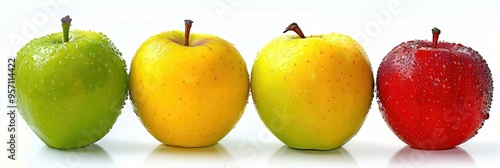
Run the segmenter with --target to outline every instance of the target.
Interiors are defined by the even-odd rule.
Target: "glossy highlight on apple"
[[[438,150],[454,148],[474,137],[488,118],[493,96],[493,79],[488,65],[478,51],[458,43],[439,41],[440,29],[432,28],[432,40],[415,40],[404,42],[394,47],[383,59],[374,78],[369,56],[356,40],[345,34],[331,32],[326,34],[305,35],[297,23],[290,24],[283,33],[295,32],[273,38],[257,52],[250,74],[244,59],[234,44],[216,35],[191,33],[194,21],[184,19],[184,30],[171,30],[152,35],[139,46],[132,57],[129,75],[122,54],[105,34],[88,30],[70,30],[72,19],[68,16],[61,18],[62,31],[33,39],[18,51],[13,71],[15,75],[15,96],[20,114],[34,133],[49,147],[57,149],[73,149],[88,146],[103,138],[111,129],[118,117],[129,94],[137,118],[151,135],[162,144],[187,148],[213,146],[223,139],[239,121],[245,110],[250,93],[260,120],[273,135],[289,148],[308,150],[330,150],[339,149],[353,138],[361,128],[368,114],[375,93],[381,114],[387,125],[396,136],[412,148],[427,150]]]

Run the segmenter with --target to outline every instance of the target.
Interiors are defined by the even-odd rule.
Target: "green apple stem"
[[[441,33],[440,29],[439,29],[435,27],[432,29],[433,39],[433,47],[436,48],[437,48],[438,41],[440,33]]]
[[[192,26],[193,23],[194,22],[188,19],[186,19],[185,21],[184,19],[185,25],[185,41],[184,45],[187,46],[189,46],[189,40],[190,30]]]
[[[68,42],[69,40],[69,27],[70,29],[72,19],[71,19],[69,15],[66,16],[61,19],[63,30],[63,42]]]
[[[290,24],[283,33],[285,33],[291,30],[295,32],[300,38],[305,38],[305,37],[302,31],[298,25],[298,24],[294,22]]]

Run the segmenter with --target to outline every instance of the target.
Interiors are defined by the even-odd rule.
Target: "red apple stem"
[[[300,38],[305,38],[305,37],[302,31],[298,25],[298,24],[294,22],[290,24],[283,33],[285,33],[291,30],[295,32]]]
[[[189,40],[190,30],[192,26],[193,23],[194,22],[188,19],[186,19],[185,21],[184,19],[185,25],[185,41],[184,45],[187,46],[189,46]]]
[[[439,29],[435,27],[432,29],[433,39],[433,47],[436,48],[437,48],[438,41],[440,33],[441,33],[440,29]]]
[[[63,42],[68,42],[69,40],[69,27],[70,29],[72,19],[71,19],[69,15],[66,16],[61,19],[63,30]]]

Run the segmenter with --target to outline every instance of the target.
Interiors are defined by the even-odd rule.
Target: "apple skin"
[[[63,42],[63,33],[56,33],[34,39],[27,44],[17,53],[15,75],[17,105],[21,115],[32,130],[47,146],[59,149],[68,149],[86,146],[97,141],[107,134],[119,115],[126,96],[128,84],[125,61],[121,58],[121,54],[110,40],[103,34],[90,31],[75,30],[70,32],[70,42]]]
[[[442,42],[437,43],[437,47],[433,47],[433,42],[424,40],[415,40],[402,43],[396,47],[385,56],[378,70],[377,77],[377,94],[380,111],[387,124],[400,139],[413,148],[431,150],[449,149],[463,143],[473,137],[482,126],[484,121],[489,118],[489,109],[491,105],[493,90],[491,73],[486,62],[478,52],[461,44]]]
[[[241,116],[247,103],[249,91],[249,77],[245,62],[234,46],[228,42],[218,37],[206,34],[190,34],[190,46],[184,46],[184,32],[178,31],[169,31],[152,36],[141,45],[133,59],[130,74],[130,92],[135,111],[146,129],[158,140],[167,145],[186,147],[200,147],[214,145],[224,137],[234,126]]]
[[[354,136],[363,124],[371,104],[373,93],[374,81],[370,63],[363,48],[354,40],[347,35],[332,33],[331,34],[311,36],[303,39],[295,35],[286,35],[272,40],[259,52],[252,69],[251,81],[252,95],[258,114],[264,123],[274,135],[289,147],[299,149],[329,150],[339,148]]]

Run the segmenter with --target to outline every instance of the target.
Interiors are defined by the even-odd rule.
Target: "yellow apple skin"
[[[304,149],[327,150],[339,148],[352,138],[358,131],[364,122],[372,101],[374,85],[370,62],[363,48],[354,40],[346,35],[331,33],[332,34],[313,36],[302,39],[295,35],[288,35],[276,38],[267,44],[259,53],[253,66],[251,80],[252,97],[260,118],[275,136],[291,148]]]
[[[190,34],[190,46],[184,46],[184,32],[176,31],[170,31],[161,33],[151,37],[141,45],[132,61],[130,76],[130,94],[136,113],[147,130],[157,139],[166,145],[186,147],[200,147],[214,145],[230,131],[238,121],[242,114],[247,103],[249,91],[249,77],[244,60],[232,44],[218,37],[205,34]]]

